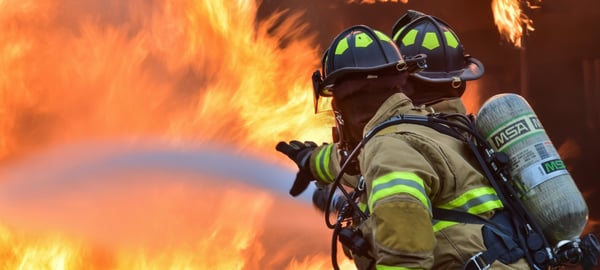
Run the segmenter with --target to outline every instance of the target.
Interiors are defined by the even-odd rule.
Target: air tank
[[[511,182],[515,187],[522,201],[551,244],[556,244],[562,240],[575,240],[580,236],[587,222],[588,210],[585,200],[532,108],[522,96],[515,94],[500,94],[492,97],[483,104],[476,117],[476,127],[495,150],[506,153],[510,159]]]

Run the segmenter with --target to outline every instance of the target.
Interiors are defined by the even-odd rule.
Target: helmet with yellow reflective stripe
[[[450,83],[452,87],[457,88],[461,86],[463,81],[475,80],[481,77],[484,72],[484,65],[478,60],[469,55],[465,54],[463,46],[455,33],[447,23],[435,17],[416,11],[410,10],[395,22],[392,31],[392,36],[394,41],[405,57],[420,54],[427,54],[427,66],[423,71],[413,74],[414,77],[420,80],[432,83]]]
[[[389,36],[377,30],[375,30],[365,25],[356,25],[346,29],[336,36],[328,48],[324,53],[322,59],[322,71],[316,70],[313,75],[313,82],[315,98],[315,110],[317,110],[319,96],[331,97],[333,88],[336,82],[341,79],[350,77],[357,78],[383,74],[405,72],[403,71],[413,72],[420,71],[425,65],[425,55],[414,57],[409,61],[405,61],[402,56],[397,47]]]
[[[364,25],[356,25],[344,31],[337,36],[323,56],[322,67],[325,85],[334,84],[336,80],[345,76],[369,73],[373,74],[386,71],[386,70],[397,71],[397,65],[401,70],[405,68],[403,59],[397,48],[389,37],[381,32]]]

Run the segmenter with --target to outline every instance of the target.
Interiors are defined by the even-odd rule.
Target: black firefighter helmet
[[[397,73],[405,71],[412,72],[416,72],[422,70],[425,66],[425,55],[421,55],[408,59],[404,59],[393,41],[385,34],[379,31],[364,25],[356,25],[346,29],[336,36],[322,57],[322,69],[314,72],[312,78],[314,90],[315,113],[317,110],[319,97],[331,97],[333,88],[338,80],[349,77],[358,78],[362,77],[366,78],[371,75],[377,75]]]
[[[464,81],[475,80],[481,77],[484,73],[484,66],[480,61],[469,55],[464,53],[464,48],[454,31],[447,23],[436,17],[432,16],[414,10],[410,10],[396,21],[392,29],[392,36],[394,41],[404,56],[408,55],[427,54],[427,66],[423,71],[411,75],[415,78],[425,82],[439,84],[448,84],[453,88],[458,88],[462,86]]]

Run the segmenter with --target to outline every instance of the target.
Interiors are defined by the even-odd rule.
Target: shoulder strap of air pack
[[[467,144],[477,159],[485,176],[496,191],[498,196],[508,213],[520,248],[525,251],[525,257],[531,269],[538,270],[545,269],[551,260],[554,260],[552,249],[543,235],[541,229],[533,220],[509,182],[505,169],[509,158],[503,153],[494,151],[489,144],[477,131],[473,122],[473,117],[462,114],[437,114],[426,115],[397,115],[381,123],[368,132],[348,156],[346,161],[342,165],[339,174],[335,177],[333,184],[338,187],[347,198],[351,198],[341,185],[340,180],[350,160],[355,159],[362,147],[372,138],[387,128],[400,124],[409,123],[427,126],[439,132],[453,137]],[[495,251],[478,254],[469,260],[464,269],[486,269],[497,257],[499,251]],[[454,219],[462,223],[478,223],[483,221],[473,215],[446,212],[447,217],[439,218],[440,212],[438,208],[434,218],[442,220]],[[328,220],[330,210],[327,206],[325,218],[328,227],[334,229],[334,240],[335,238],[335,228],[339,228],[342,216],[339,216],[335,225]],[[333,197],[333,188],[329,194],[328,205]],[[354,202],[349,201],[352,205],[351,209],[358,209]],[[359,210],[359,214],[365,218],[363,212]],[[337,265],[333,259],[335,270]],[[336,253],[332,252],[332,258]]]
[[[532,269],[544,269],[553,258],[552,251],[540,228],[534,221],[520,200],[517,193],[509,182],[506,170],[506,166],[509,162],[507,154],[494,151],[483,137],[479,134],[474,125],[472,116],[466,116],[462,114],[431,114],[426,116],[414,115],[401,115],[395,116],[383,122],[368,132],[359,145],[362,146],[370,139],[381,132],[387,133],[392,130],[386,128],[400,124],[409,123],[427,126],[439,132],[453,137],[464,142],[469,146],[481,167],[485,176],[498,195],[510,217],[519,244],[523,250],[532,252],[525,252],[525,257]],[[451,212],[434,208],[434,219],[447,220],[465,223],[474,223],[487,224],[477,216],[456,211]]]

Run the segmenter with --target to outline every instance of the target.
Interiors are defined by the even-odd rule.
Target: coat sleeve
[[[316,148],[311,155],[310,160],[310,167],[311,171],[318,181],[324,184],[331,184],[339,173],[341,169],[339,151],[336,143],[332,144],[324,144]],[[353,176],[344,174],[342,180],[343,184],[353,187],[358,183],[359,176]]]
[[[434,169],[422,154],[399,136],[376,136],[366,145],[361,156],[361,167],[367,182],[368,206],[371,213],[371,240],[377,260],[377,269],[430,269],[433,264],[433,252],[435,245],[435,238],[432,226],[431,201],[430,197],[438,182]]]

